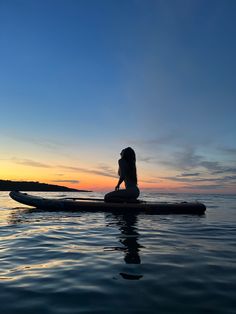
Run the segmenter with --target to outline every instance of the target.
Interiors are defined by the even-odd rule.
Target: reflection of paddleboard
[[[24,193],[16,191],[13,191],[9,194],[12,199],[22,204],[45,210],[74,211],[83,211],[94,212],[98,211],[111,212],[125,212],[155,214],[204,214],[206,207],[204,204],[197,202],[188,202],[170,203],[160,202],[154,203],[141,201],[137,201],[133,203],[107,203],[102,200],[84,199],[67,199],[45,198]]]

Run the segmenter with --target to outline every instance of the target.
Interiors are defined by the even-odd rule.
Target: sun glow
[[[85,190],[106,192],[114,190],[118,180],[116,165],[113,160],[108,160],[103,164],[95,166],[93,163],[83,161],[77,162],[74,160],[58,159],[54,156],[54,160],[46,157],[40,159],[30,155],[29,159],[14,158],[1,160],[0,179],[4,180],[21,181],[30,181],[58,185],[80,190]],[[210,181],[210,184],[194,174],[192,180],[190,176],[181,176],[178,171],[165,169],[158,165],[147,165],[141,162],[137,161],[138,171],[138,185],[141,190],[153,190],[164,193],[177,192],[181,193],[185,192],[194,193],[212,193],[216,191],[223,194],[225,189],[215,182]],[[235,193],[235,187],[228,185],[228,193]]]

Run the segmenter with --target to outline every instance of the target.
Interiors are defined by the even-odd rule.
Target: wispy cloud
[[[104,164],[99,164],[97,168],[102,170],[103,172],[112,176],[117,177],[117,174],[114,170],[114,169]]]
[[[144,180],[140,179],[139,182],[142,183],[157,184],[161,182],[163,180]]]
[[[9,160],[14,163],[26,166],[34,167],[49,168],[59,168],[62,170],[67,170],[82,173],[86,173],[91,174],[108,177],[117,178],[118,175],[116,173],[113,169],[108,166],[103,164],[98,166],[98,168],[93,169],[89,169],[81,167],[77,167],[64,165],[51,165],[37,161],[30,159],[13,157],[13,158],[7,160]],[[62,176],[65,174],[59,173],[55,174],[58,176]],[[57,180],[57,182],[65,182],[67,181],[61,180]],[[78,183],[77,181],[74,183]],[[68,181],[71,182],[71,180]]]
[[[214,184],[210,185],[209,184],[205,185],[191,185],[183,187],[181,188],[185,188],[193,190],[220,190],[224,188],[224,186],[218,184]]]
[[[67,179],[69,180],[51,180],[51,182],[60,183],[66,183],[77,184],[81,182],[78,180],[71,180]]]
[[[223,160],[210,160],[205,156],[196,152],[194,148],[190,147],[185,147],[187,148],[181,149],[165,159],[160,161],[162,164],[181,173],[174,176],[168,176],[160,178],[163,179],[181,183],[186,183],[188,188],[195,189],[193,188],[206,189],[215,189],[227,187],[231,187],[232,185],[236,184],[236,166],[234,161],[234,163]]]
[[[224,153],[230,155],[236,156],[236,148],[228,147],[220,147],[219,149]]]
[[[36,145],[36,146],[40,146],[51,150],[55,150],[59,148],[63,147],[67,144],[66,143],[62,143],[58,141],[46,138],[33,137],[27,136],[22,136],[18,134],[6,134],[4,135],[12,139],[18,140]]]
[[[224,186],[228,186],[235,185],[236,183],[236,175],[231,176],[213,177],[203,177],[199,178],[191,177],[183,177],[176,175],[178,176],[172,176],[162,177],[162,179],[168,180],[176,182],[185,183],[190,185],[187,186],[191,187],[194,183],[196,187],[200,187],[201,185],[198,184],[199,183],[205,183],[205,185],[202,185],[203,186],[218,186],[218,185],[222,187]]]
[[[232,174],[236,173],[236,167],[235,163],[229,166],[230,163],[225,162],[221,161],[215,161],[209,160],[204,156],[196,153],[194,149],[190,147],[186,147],[186,148],[174,153],[167,157],[163,160],[159,160],[159,164],[160,163],[169,168],[175,169],[177,171],[183,171],[182,176],[199,176],[199,172],[197,171],[194,174],[193,170],[199,170],[204,171],[209,174],[213,175],[222,174]],[[190,171],[190,174],[187,172]]]
[[[115,172],[108,168],[104,168],[104,165],[101,170],[99,169],[88,169],[79,167],[75,167],[71,166],[60,165],[59,167],[64,169],[73,171],[85,173],[108,177],[117,178],[117,174]]]
[[[176,143],[182,140],[182,135],[181,137],[177,130],[176,132],[171,132],[167,133],[148,139],[130,139],[129,141],[132,145],[151,146],[151,147],[161,145],[169,145],[175,143]]]
[[[236,174],[236,167],[226,167],[222,166],[220,170],[213,171],[212,174],[223,174],[225,173]]]
[[[51,166],[47,164],[36,161],[29,159],[22,159],[13,157],[12,159],[11,157],[11,161],[17,164],[33,167],[50,168],[51,168]]]
[[[186,147],[186,148],[180,151],[175,152],[165,158],[165,160],[161,160],[160,163],[169,167],[171,167],[175,169],[184,170],[188,170],[193,169],[200,166],[203,161],[203,157],[200,155],[195,153],[194,149],[190,147]]]
[[[198,176],[201,174],[198,172],[196,173],[183,173],[179,176],[184,177],[191,177]]]
[[[157,158],[156,158],[152,156],[140,156],[139,154],[138,159],[139,162],[151,163],[155,163],[157,162]]]

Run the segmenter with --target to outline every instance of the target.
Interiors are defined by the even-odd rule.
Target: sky
[[[236,42],[235,38],[236,20],[236,1],[231,0],[54,0],[0,0],[0,179],[37,181],[99,191],[113,190],[117,183],[117,163],[122,149],[130,145],[136,151],[139,186],[141,190],[154,190],[158,192],[225,193],[236,193],[236,90],[235,86],[236,72]]]

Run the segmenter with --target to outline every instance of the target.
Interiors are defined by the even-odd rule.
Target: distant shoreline
[[[88,190],[82,190],[70,188],[63,186],[49,184],[32,181],[18,181],[4,180],[0,180],[0,191],[14,191],[12,190],[24,191],[51,192],[92,192]]]

